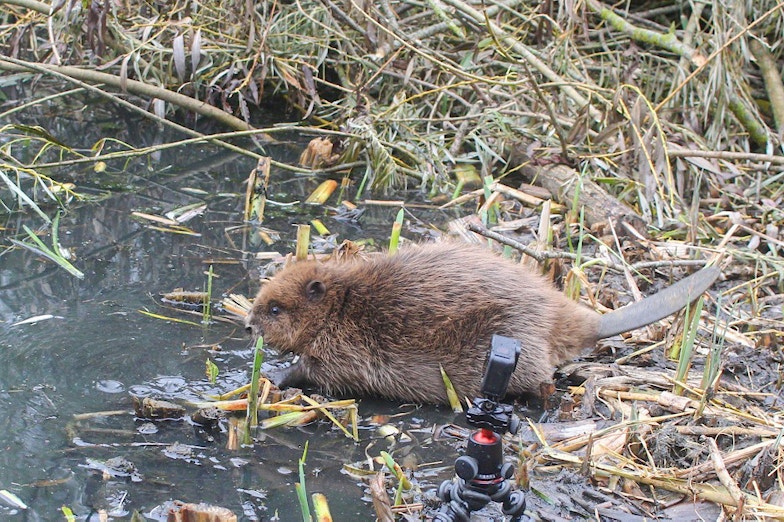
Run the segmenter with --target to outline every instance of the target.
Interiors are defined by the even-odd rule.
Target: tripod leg
[[[513,522],[521,522],[525,520],[529,520],[529,518],[523,515],[526,507],[525,495],[519,491],[512,491],[503,502],[503,513],[509,515],[513,515]]]

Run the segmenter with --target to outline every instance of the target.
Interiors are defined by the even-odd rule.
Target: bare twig
[[[762,163],[770,163],[784,165],[784,156],[746,152],[723,151],[703,150],[697,150],[673,147],[669,149],[668,154],[671,158],[684,157],[682,158],[694,157],[729,160],[744,160]]]
[[[569,252],[555,251],[539,251],[513,239],[488,229],[476,223],[468,222],[465,227],[471,231],[498,242],[516,249],[541,263],[548,259],[560,259],[579,260],[586,264],[596,264],[620,273],[626,273],[627,266],[604,259],[588,256],[584,253],[577,255]],[[662,268],[678,266],[690,266],[699,267],[704,266],[708,262],[704,260],[676,259],[670,260],[646,261],[629,264],[627,268],[636,271],[651,268]]]

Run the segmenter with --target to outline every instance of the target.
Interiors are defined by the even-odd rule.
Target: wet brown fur
[[[383,397],[425,403],[447,401],[439,364],[448,373],[460,397],[478,395],[492,333],[517,338],[522,344],[522,353],[508,389],[510,396],[538,390],[540,383],[551,380],[554,366],[596,343],[600,316],[589,308],[569,300],[548,281],[520,265],[478,247],[447,242],[405,247],[393,256],[380,255],[367,260],[322,263],[313,261],[292,263],[261,288],[246,322],[254,335],[264,335],[265,343],[284,352],[290,351],[301,356],[301,362],[282,372],[279,384],[291,386],[314,385],[328,393]]]

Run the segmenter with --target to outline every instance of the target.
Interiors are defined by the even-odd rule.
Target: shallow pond
[[[432,425],[458,420],[451,412],[432,407],[416,409],[382,401],[361,402],[361,443],[354,443],[327,423],[259,432],[254,446],[227,451],[225,429],[208,432],[186,421],[160,421],[151,426],[133,416],[132,395],[151,395],[183,404],[248,383],[251,345],[241,325],[217,321],[205,327],[152,318],[141,310],[197,322],[201,318],[161,307],[160,294],[174,289],[203,290],[209,264],[215,272],[213,294],[232,292],[252,296],[258,285],[260,264],[251,254],[258,251],[290,252],[296,224],[318,217],[341,239],[379,238],[384,243],[397,209],[390,207],[369,208],[358,223],[334,220],[324,207],[269,205],[265,226],[281,234],[281,241],[271,246],[253,243],[254,229],[241,223],[245,181],[254,161],[206,149],[174,153],[155,162],[143,158],[103,175],[99,184],[88,171],[77,182],[78,189],[102,196],[95,201],[73,206],[60,222],[60,243],[74,252],[74,264],[86,274],[82,281],[25,250],[8,251],[0,260],[0,488],[16,494],[29,508],[23,511],[0,502],[0,518],[15,520],[61,520],[61,506],[68,506],[81,519],[98,520],[97,510],[106,510],[116,518],[126,518],[135,510],[155,519],[164,503],[172,499],[215,504],[231,509],[243,520],[300,520],[294,485],[304,444],[310,441],[306,468],[308,493],[325,492],[335,520],[371,520],[375,516],[362,481],[343,472],[344,464],[361,463],[385,450],[411,465],[424,465],[419,484],[426,491],[451,474],[455,442],[432,441]],[[200,201],[206,204],[206,211],[185,224],[200,236],[181,235],[152,229],[149,223],[130,216],[134,210],[156,215]],[[302,200],[321,180],[287,176],[288,181],[273,184],[269,199],[287,202]],[[391,442],[378,436],[373,416],[407,413],[388,421],[409,432],[410,442]],[[128,476],[103,477],[103,462],[121,456],[132,464]],[[204,374],[208,357],[221,369],[216,385],[211,385]],[[34,220],[24,215],[9,229]],[[184,452],[172,450],[173,443],[188,445]],[[37,316],[37,322],[15,324]],[[274,183],[283,174],[273,172]],[[112,190],[103,181],[111,179]]]

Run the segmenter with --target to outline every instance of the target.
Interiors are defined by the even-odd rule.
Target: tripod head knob
[[[508,462],[503,464],[500,471],[500,475],[505,479],[511,479],[514,475],[514,465]]]
[[[466,482],[469,482],[475,478],[479,471],[479,467],[476,458],[465,455],[456,459],[454,467],[456,475]]]

